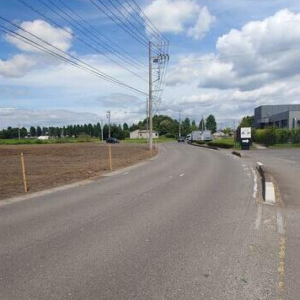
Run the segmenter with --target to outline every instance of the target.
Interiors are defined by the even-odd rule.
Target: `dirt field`
[[[0,200],[13,196],[24,194],[20,154],[22,151],[24,154],[26,169],[27,181],[29,192],[34,192],[98,176],[108,171],[108,146],[103,144],[95,143],[83,143],[81,144],[68,144],[34,145],[0,146]],[[112,153],[113,170],[128,166],[151,157],[150,153],[147,149],[146,145],[119,144],[117,145],[111,145]]]

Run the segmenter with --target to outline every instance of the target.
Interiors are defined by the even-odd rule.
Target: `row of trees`
[[[7,129],[0,131],[0,138],[5,139],[9,139],[21,137],[21,138],[30,137],[48,136],[53,137],[78,137],[81,135],[86,135],[97,138],[101,138],[102,132],[101,123],[96,124],[72,125],[60,127],[42,127],[38,126],[36,127],[32,126],[28,129],[24,127],[20,128],[7,127]],[[155,115],[153,118],[153,129],[158,132],[160,136],[163,135],[167,137],[177,137],[179,132],[179,122],[177,120],[165,115]],[[209,115],[205,121],[203,118],[197,126],[195,120],[190,120],[189,118],[185,118],[180,125],[182,135],[185,136],[191,132],[197,130],[208,129],[215,133],[217,125],[214,115]],[[111,124],[111,136],[122,140],[130,136],[130,132],[138,129],[140,130],[147,129],[147,119],[144,120],[130,126],[126,123],[122,124]],[[107,123],[103,127],[103,136],[105,140],[108,136],[109,130]]]

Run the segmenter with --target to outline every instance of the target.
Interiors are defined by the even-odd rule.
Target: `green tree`
[[[205,127],[206,127],[204,118],[202,118],[199,124],[199,130],[203,131],[204,129],[205,131]]]
[[[129,129],[129,127],[127,123],[125,123],[124,122],[123,127],[124,132],[125,130],[128,131]]]
[[[240,127],[254,127],[254,116],[247,116],[243,117],[243,118],[239,126]]]
[[[191,127],[190,120],[189,118],[185,118],[183,122],[182,123],[181,129],[183,137],[184,136],[185,136],[189,134],[190,132],[191,134]]]
[[[232,131],[231,128],[228,127],[223,130],[224,134],[230,135],[231,131]]]
[[[31,126],[30,129],[30,133],[31,137],[35,137],[36,135],[36,131],[35,127]]]
[[[206,129],[212,131],[210,132],[215,133],[217,128],[217,125],[214,115],[211,114],[207,117],[206,122]]]
[[[40,126],[37,126],[36,133],[37,137],[41,136],[42,134],[42,130]]]

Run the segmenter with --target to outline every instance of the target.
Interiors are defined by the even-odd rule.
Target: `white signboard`
[[[246,139],[251,138],[251,127],[242,127],[241,130],[241,139]]]

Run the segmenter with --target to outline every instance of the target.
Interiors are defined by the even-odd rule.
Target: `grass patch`
[[[267,147],[273,149],[293,148],[300,148],[300,143],[298,144],[286,143],[288,144],[277,144]]]
[[[0,139],[0,145],[19,145],[48,144],[70,143],[72,143],[94,142],[100,140],[96,138],[88,138],[84,137],[82,138],[61,138],[45,140],[31,139]]]

